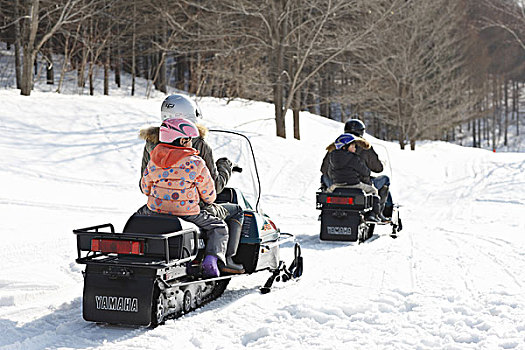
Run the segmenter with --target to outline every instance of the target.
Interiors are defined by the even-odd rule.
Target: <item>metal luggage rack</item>
[[[131,267],[136,266],[146,267],[155,269],[169,267],[184,264],[195,259],[198,252],[199,242],[198,231],[191,229],[187,229],[175,232],[156,234],[134,233],[121,233],[115,232],[114,226],[110,223],[90,227],[72,230],[77,237],[77,253],[78,257],[75,262],[82,264],[112,264]],[[129,255],[114,253],[93,252],[91,245],[92,239],[100,239],[120,241],[131,241],[142,242],[144,245],[144,255]],[[184,250],[181,244],[179,257],[174,257],[170,256],[170,248],[169,241],[175,237],[183,236],[191,233],[193,237],[193,250],[189,252],[187,257],[182,257]],[[159,241],[164,241],[160,244],[154,244]],[[108,228],[111,232],[106,232]],[[83,255],[82,252],[88,252]]]

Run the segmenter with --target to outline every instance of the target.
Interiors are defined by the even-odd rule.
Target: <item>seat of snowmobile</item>
[[[148,240],[146,254],[147,256],[166,257],[166,248],[169,248],[169,256],[170,260],[187,258],[191,257],[192,252],[195,246],[193,230],[183,229],[180,219],[178,217],[169,215],[147,215],[135,213],[128,219],[123,230],[123,234],[129,234],[131,237],[134,234],[167,234],[182,231],[180,235],[169,237],[167,246],[165,240],[155,239]]]
[[[341,186],[343,187],[337,187],[331,192],[333,193],[351,195],[361,195],[365,196],[366,195],[364,191],[362,189],[358,188],[352,188]]]
[[[124,227],[123,233],[139,233],[160,234],[174,232],[182,230],[182,227],[179,218],[175,216],[165,216],[143,215],[135,213],[128,219]]]

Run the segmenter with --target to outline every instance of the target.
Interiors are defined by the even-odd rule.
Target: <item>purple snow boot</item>
[[[219,274],[219,269],[217,263],[217,257],[212,255],[206,255],[201,265],[202,267],[203,276],[207,278],[219,277],[220,273]]]

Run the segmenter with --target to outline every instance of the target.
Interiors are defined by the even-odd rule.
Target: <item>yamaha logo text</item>
[[[136,298],[125,297],[103,296],[95,296],[96,304],[96,308],[99,310],[117,311],[132,312],[138,312],[138,299]]]
[[[350,235],[351,233],[351,227],[333,226],[328,226],[327,228],[327,232],[328,234],[337,235]]]

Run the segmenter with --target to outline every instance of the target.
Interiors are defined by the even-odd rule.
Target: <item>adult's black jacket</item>
[[[357,154],[346,150],[339,149],[332,151],[329,155],[328,161],[329,165],[328,170],[328,174],[334,183],[344,183],[350,185],[354,185],[360,183],[362,177],[370,177],[370,171],[368,168]]]

